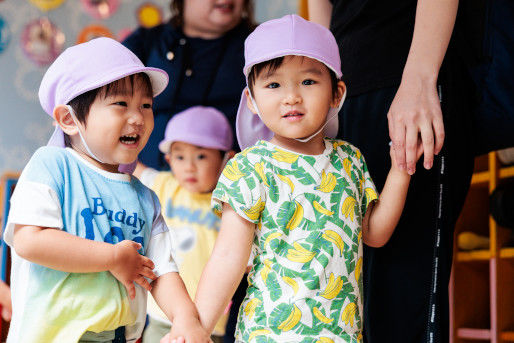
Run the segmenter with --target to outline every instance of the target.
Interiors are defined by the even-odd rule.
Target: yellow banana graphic
[[[265,284],[269,273],[271,270],[271,260],[267,259],[263,261],[264,265],[263,269],[261,271],[261,277],[263,280]]]
[[[259,329],[254,331],[249,335],[248,342],[250,343],[255,337],[263,335],[267,335],[267,334],[271,333],[271,331],[266,329]]]
[[[288,252],[287,256],[286,256],[290,261],[295,262],[305,263],[311,261],[316,254],[315,252],[311,252],[304,248],[298,243],[294,241],[293,245],[295,249],[289,249]]]
[[[248,302],[244,308],[244,311],[246,315],[249,319],[251,319],[255,313],[256,308],[262,303],[258,298],[254,298]]]
[[[326,193],[332,192],[336,185],[337,181],[335,176],[331,173],[326,174],[324,169],[323,171],[322,169],[322,175],[320,184],[316,189]]]
[[[289,285],[293,289],[294,293],[294,295],[296,295],[299,289],[298,283],[293,279],[289,277],[285,276],[282,277],[282,278],[285,283]]]
[[[360,257],[357,262],[356,264],[355,271],[355,278],[358,283],[361,274],[362,268],[362,257]]]
[[[355,211],[355,207],[356,200],[352,196],[348,196],[344,201],[342,205],[342,213],[345,217],[346,218],[350,217],[350,220],[353,221],[354,219]]]
[[[375,199],[377,198],[377,194],[376,194],[375,190],[369,187],[366,187],[364,191],[365,191],[365,193],[367,204],[368,206],[371,199]]]
[[[358,242],[360,245],[360,241],[362,238],[362,230],[361,230],[358,235]]]
[[[336,149],[340,146],[344,145],[346,143],[343,141],[337,141],[339,142],[334,142],[333,144],[333,148]]]
[[[330,323],[334,320],[332,318],[328,318],[316,307],[313,308],[313,313],[321,322],[326,323]]]
[[[290,163],[291,164],[295,162],[298,158],[299,156],[296,154],[289,152],[281,150],[282,149],[275,148],[276,153],[275,151],[272,155],[273,156],[271,157],[280,162]]]
[[[329,281],[324,291],[318,295],[330,300],[334,298],[338,295],[341,290],[343,285],[343,281],[339,275],[336,279],[333,273],[331,273],[329,277]]]
[[[313,201],[313,207],[319,212],[323,214],[329,216],[331,216],[335,213],[332,211],[330,211],[322,206],[319,202],[315,201]]]
[[[345,158],[343,162],[343,167],[347,175],[351,178],[351,173],[352,163],[349,158]]]
[[[335,244],[340,251],[340,256],[342,256],[344,248],[344,243],[342,237],[336,232],[332,230],[326,230],[322,235],[322,237],[326,240],[331,242]]]
[[[289,315],[277,328],[285,332],[290,330],[299,323],[299,322],[301,318],[301,312],[297,306],[293,304],[293,309]]]
[[[265,202],[261,201],[261,198],[259,198],[256,203],[256,204],[252,206],[249,210],[244,210],[244,212],[248,217],[251,220],[257,220],[265,207]]]
[[[291,193],[293,193],[295,187],[293,183],[289,177],[283,175],[277,174],[277,175],[281,180],[287,184],[288,184],[291,189]]]
[[[282,236],[282,233],[278,232],[274,232],[270,234],[269,234],[266,239],[264,243],[264,248],[274,239],[279,237]]]
[[[360,159],[361,157],[361,153],[359,149],[356,149],[356,155],[357,159]]]
[[[335,342],[331,339],[327,337],[320,337],[318,341],[315,342],[318,343],[333,343]]]
[[[256,163],[254,166],[254,168],[260,177],[262,181],[264,184],[265,185],[269,187],[269,185],[267,181],[267,179],[264,173],[263,164],[261,163]]]
[[[252,147],[245,149],[239,153],[242,155],[245,156],[251,151],[257,148],[257,146],[252,146]]]
[[[237,181],[242,177],[245,175],[240,171],[237,163],[235,159],[231,161],[233,162],[227,164],[223,171],[223,175],[232,181]]]
[[[292,217],[286,225],[286,229],[290,230],[294,230],[299,225],[303,218],[304,212],[303,206],[299,203],[300,202],[295,201],[295,210]]]
[[[349,322],[352,328],[354,324],[355,313],[356,313],[357,306],[356,304],[352,302],[347,305],[343,311],[341,318],[346,325],[348,325]]]

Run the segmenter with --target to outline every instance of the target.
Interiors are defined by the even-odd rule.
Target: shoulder
[[[33,168],[47,168],[53,170],[60,170],[65,166],[70,164],[73,159],[71,158],[70,153],[66,149],[57,147],[48,146],[44,146],[37,149],[33,155],[28,165]]]
[[[334,151],[335,151],[340,154],[338,155],[344,154],[356,159],[359,160],[363,157],[361,152],[357,147],[350,143],[346,141],[338,139],[328,139],[329,142],[333,145]]]

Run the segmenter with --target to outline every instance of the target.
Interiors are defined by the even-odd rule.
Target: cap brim
[[[260,140],[270,140],[274,135],[272,131],[267,128],[258,115],[253,113],[247,106],[247,98],[244,90],[243,90],[236,118],[236,134],[239,146],[243,150],[251,146],[252,146]]]

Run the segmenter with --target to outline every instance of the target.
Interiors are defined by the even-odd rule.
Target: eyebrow
[[[314,68],[310,68],[303,70],[302,70],[299,72],[308,73],[319,75],[322,75],[322,71],[318,68],[316,68],[312,67]]]

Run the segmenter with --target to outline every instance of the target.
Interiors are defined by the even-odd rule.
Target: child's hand
[[[138,250],[142,248],[141,244],[129,240],[125,240],[114,245],[112,262],[109,270],[117,280],[119,280],[125,287],[131,299],[134,299],[135,295],[135,288],[134,281],[138,284],[149,291],[152,289],[149,283],[144,277],[154,280],[158,277],[153,272],[154,266],[153,262],[148,258],[139,254]]]
[[[390,150],[391,166],[391,170],[402,173],[407,173],[411,175],[413,175],[415,171],[411,173],[408,172],[408,170],[401,170],[396,159],[396,154],[393,147],[391,143],[390,144]],[[423,153],[423,146],[421,141],[418,141],[418,143],[416,151],[416,160],[417,162]]]
[[[172,327],[170,333],[161,339],[160,343],[212,343],[210,336],[201,325],[201,324],[198,318],[196,318],[181,316],[183,317],[175,317],[173,321]]]

